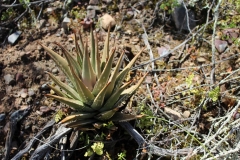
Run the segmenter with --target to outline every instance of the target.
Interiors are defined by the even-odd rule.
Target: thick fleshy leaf
[[[126,114],[118,112],[116,112],[109,120],[113,121],[114,123],[114,121],[119,122],[123,122],[133,120],[138,118],[142,118],[144,115],[134,115]]]
[[[115,103],[116,103],[119,98],[121,94],[131,83],[131,81],[125,84],[121,87],[115,92],[110,96],[112,97],[109,97],[104,105],[100,110],[101,112],[113,109],[115,108],[113,108]]]
[[[72,75],[74,78],[76,86],[77,91],[79,95],[81,101],[86,104],[91,105],[94,100],[95,97],[94,96],[91,92],[85,85],[79,77],[78,77],[73,69],[74,68],[70,65],[69,65]]]
[[[96,76],[91,65],[88,51],[87,42],[85,48],[84,52],[83,59],[82,76],[82,80],[84,84],[88,87],[91,92],[93,88],[95,83],[96,83]]]
[[[94,69],[98,80],[101,74],[101,69],[100,65],[101,65],[100,57],[98,47],[97,43],[98,45],[98,41],[96,31],[94,36],[95,38],[95,58],[96,60],[95,69]]]
[[[54,91],[58,96],[65,97],[70,97],[68,96],[63,92],[54,86],[52,85],[48,85],[48,87]],[[70,98],[72,98],[71,96]]]
[[[107,62],[105,67],[95,86],[94,87],[93,92],[92,90],[93,95],[95,95],[96,96],[105,86],[108,82],[109,76],[111,72],[113,57],[114,59],[114,55],[116,48],[117,47],[114,47],[111,52],[111,54],[108,61]]]
[[[56,96],[57,95],[46,94],[46,96],[54,99],[67,105],[73,108],[78,111],[89,112],[93,112],[94,110],[87,106],[82,102],[81,101],[68,98],[64,97]]]
[[[104,69],[107,62],[106,61],[108,60],[109,54],[109,45],[110,31],[110,24],[109,26],[107,36],[105,40],[103,52],[101,62],[101,70],[103,70]]]
[[[111,83],[110,81],[98,94],[94,100],[93,105],[92,103],[91,108],[96,109],[94,110],[99,110],[102,106],[105,98],[105,94],[107,90],[107,89]]]
[[[70,128],[78,127],[88,125],[86,124],[91,124],[97,121],[96,119],[86,119],[82,120],[77,120],[73,122],[68,123],[66,126]]]
[[[77,61],[82,68],[83,51],[82,53],[82,50],[80,48],[80,47],[77,41],[77,36],[75,32],[74,35],[74,41],[77,55]]]
[[[124,70],[119,73],[116,79],[114,88],[113,92],[115,92],[118,88],[119,90],[119,88],[122,84],[126,76],[130,70],[130,68],[124,68]]]
[[[95,116],[96,119],[103,121],[110,119],[118,110],[117,109],[113,109],[111,110],[105,111]]]
[[[96,50],[95,44],[95,40],[93,32],[92,25],[90,31],[90,36],[91,50],[91,56],[90,54],[92,69],[93,67],[95,74],[96,72],[95,68],[96,70],[96,56],[95,55],[96,53],[95,48]]]
[[[120,56],[117,63],[115,68],[109,80],[110,83],[111,81],[111,83],[108,88],[106,94],[105,98],[106,97],[110,97],[110,96],[112,93],[114,86],[117,76],[118,75],[122,60],[124,53],[124,51]]]
[[[78,112],[73,114],[72,114],[68,116],[59,122],[61,123],[65,123],[70,121],[81,120],[85,119],[90,118],[96,115],[96,113],[92,112],[94,113],[89,113],[81,112],[83,113]]]
[[[127,74],[132,66],[143,51],[145,48],[144,48],[136,55],[135,56],[128,64],[119,74],[116,79],[115,88],[114,86],[114,91],[116,91],[121,85]]]
[[[66,84],[62,82],[52,74],[48,72],[46,72],[56,85],[57,85],[61,88],[74,99],[78,100],[79,98],[80,100],[80,97],[78,93],[72,88]]]
[[[57,45],[61,48],[67,60],[69,65],[73,66],[73,67],[76,71],[78,76],[81,76],[82,70],[81,72],[81,67],[77,61],[75,60],[76,58],[75,59],[72,55],[71,57],[70,51],[69,53],[63,46],[58,43],[54,43]],[[75,85],[75,84],[73,81],[72,83]]]
[[[71,81],[73,81],[73,78],[71,76],[70,70],[68,66],[67,60],[65,59],[61,56],[55,52],[44,45],[40,43],[39,43],[47,52],[48,54],[54,61],[63,72],[70,80]]]

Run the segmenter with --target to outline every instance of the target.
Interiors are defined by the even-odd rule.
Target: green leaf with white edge
[[[87,112],[93,112],[94,110],[87,106],[82,102],[81,101],[68,98],[58,96],[49,94],[46,94],[46,96],[54,99],[71,107],[78,111]]]
[[[117,76],[118,75],[122,60],[124,53],[123,51],[119,58],[115,68],[109,80],[111,83],[108,88],[106,93],[106,97],[110,97],[111,93],[112,94],[114,87]]]
[[[104,121],[109,119],[119,110],[117,109],[113,109],[111,110],[106,111],[99,113],[101,114],[96,115],[95,118],[101,121]]]
[[[138,54],[134,56],[134,57],[128,64],[125,68],[131,68],[133,64],[134,64],[137,59],[142,53],[145,49],[144,47]]]
[[[92,91],[93,87],[96,82],[96,76],[91,65],[88,51],[87,42],[86,44],[83,57],[82,75],[82,79],[83,83],[87,86],[90,91]]]
[[[101,62],[101,70],[103,70],[104,69],[107,62],[107,60],[109,56],[109,45],[110,31],[110,24],[109,26],[107,36],[105,40],[103,52]]]
[[[122,84],[127,74],[130,70],[130,68],[124,68],[123,71],[121,71],[118,75],[116,79],[115,84],[113,91],[114,92],[119,89],[119,88]]]
[[[120,96],[116,103],[115,102],[114,107],[116,107],[120,105],[120,103],[121,103],[131,97],[140,86],[143,81],[145,78],[147,74],[147,72],[139,81],[136,85],[132,86],[129,88],[123,91]]]
[[[46,72],[56,85],[57,85],[61,88],[74,99],[78,100],[79,98],[80,100],[80,97],[78,93],[72,88],[70,87],[66,84],[62,82],[52,74],[48,72]]]
[[[71,76],[70,70],[68,66],[67,60],[65,59],[61,56],[55,52],[44,45],[40,43],[39,43],[47,52],[48,54],[54,61],[63,72],[70,80],[72,83],[73,79]]]
[[[118,112],[117,112],[108,120],[115,122],[124,122],[140,118],[141,118],[145,115],[134,115],[126,114]]]
[[[54,86],[52,85],[48,85],[48,87],[54,91],[58,96],[65,97],[70,97],[68,96],[63,92]],[[71,96],[70,98],[72,98]]]
[[[101,74],[101,69],[100,65],[101,65],[100,57],[98,47],[97,43],[98,45],[98,41],[97,36],[95,31],[94,35],[95,33],[94,38],[95,36],[95,57],[96,61],[95,68],[96,66],[95,71],[96,75],[98,79],[99,79],[99,78]]]
[[[73,114],[72,114],[68,116],[59,122],[62,123],[60,124],[65,123],[71,121],[79,120],[88,119],[86,118],[91,118],[97,114],[93,112],[93,113],[78,112]]]
[[[79,45],[77,41],[77,36],[75,32],[74,35],[74,41],[77,55],[77,62],[78,62],[80,67],[82,67],[82,63],[83,55],[82,50],[81,50]]]
[[[63,46],[58,43],[54,43],[57,45],[61,48],[67,60],[68,64],[73,66],[73,68],[77,71],[77,75],[81,76],[82,70],[81,72],[81,68],[79,64],[75,59],[72,55],[71,57],[70,51],[69,53]]]
[[[140,86],[147,75],[149,73],[147,73],[142,77],[141,78],[136,85],[134,85],[129,88],[124,90],[121,94],[121,95],[128,94],[133,94]]]
[[[81,101],[86,104],[91,105],[94,100],[95,97],[94,96],[91,92],[85,85],[79,77],[78,77],[73,69],[72,65],[69,65],[70,69],[75,81],[77,91]]]
[[[113,108],[115,103],[116,103],[119,98],[121,94],[131,83],[131,81],[125,84],[121,87],[109,97],[104,105],[99,111],[101,112],[113,109],[115,108]]]
[[[93,92],[92,90],[93,95],[95,95],[96,96],[105,86],[108,82],[108,79],[111,72],[112,64],[112,63],[114,56],[116,48],[117,47],[114,47],[111,52],[111,54],[108,61],[107,62],[105,67],[98,80],[94,87]]]
[[[91,62],[92,68],[93,68],[95,73],[98,72],[94,69],[96,69],[96,56],[95,55],[96,53],[95,48],[96,50],[95,45],[95,40],[93,32],[92,25],[90,31],[90,35],[91,49],[91,53],[90,58],[91,56]]]
[[[82,58],[83,60],[84,48],[84,44],[82,39],[81,32],[82,31],[78,30],[79,39],[79,43],[78,43],[82,54]]]
[[[84,126],[88,124],[91,124],[97,121],[96,119],[86,119],[82,120],[77,120],[73,122],[69,122],[66,126],[70,128],[79,127]]]
[[[98,94],[95,98],[91,106],[91,108],[96,109],[94,110],[99,110],[102,106],[105,98],[105,94],[107,90],[107,89],[111,83],[110,81]]]

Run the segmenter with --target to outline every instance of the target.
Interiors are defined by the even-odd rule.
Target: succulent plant
[[[110,30],[108,33],[105,42],[101,59],[99,54],[97,37],[91,27],[90,36],[90,55],[88,49],[88,43],[83,43],[81,35],[74,34],[74,38],[76,50],[76,58],[60,44],[56,43],[62,50],[65,57],[65,59],[57,53],[42,44],[41,45],[47,52],[49,55],[63,72],[72,84],[67,84],[60,81],[57,77],[50,73],[46,72],[56,85],[58,85],[61,89],[57,88],[56,86],[50,85],[49,86],[57,95],[50,94],[46,94],[46,96],[54,99],[70,106],[74,111],[59,123],[67,123],[67,127],[80,127],[88,124],[92,124],[97,122],[112,121],[126,121],[142,117],[142,115],[133,115],[121,113],[119,110],[120,109],[119,104],[131,96],[138,88],[143,81],[146,75],[142,76],[140,80],[134,85],[130,86],[132,81],[124,83],[124,80],[131,67],[142,52],[143,48],[125,67],[126,68],[120,69],[121,63],[124,55],[124,51],[119,57],[115,67],[113,69],[112,67],[116,46],[109,50],[109,40]]]

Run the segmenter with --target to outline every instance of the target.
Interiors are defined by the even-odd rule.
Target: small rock
[[[116,22],[113,18],[113,17],[108,14],[106,14],[103,16],[102,17],[100,20],[101,27],[105,30],[108,30],[109,25],[111,29],[113,27],[116,25]]]
[[[53,68],[52,71],[53,74],[57,74],[58,72],[58,68]]]
[[[199,63],[203,63],[207,61],[204,57],[198,57],[197,60]]]
[[[219,53],[223,53],[226,49],[228,45],[227,41],[217,40],[215,40],[215,46]]]
[[[87,10],[87,16],[85,17],[92,19],[96,17],[96,10],[94,10],[90,9],[92,10]]]
[[[189,19],[187,22],[187,19],[186,10],[183,5],[180,6],[175,8],[172,14],[173,20],[177,29],[181,31],[182,30],[189,31],[187,23],[188,23],[189,20],[189,23],[190,30],[191,29],[192,29],[196,26],[195,15],[193,11],[189,10],[188,13],[188,17]]]
[[[4,120],[6,116],[3,112],[1,115],[0,113],[0,122]]]
[[[45,90],[49,89],[48,84],[45,84],[41,85],[41,90]]]
[[[23,80],[23,74],[20,72],[18,72],[15,77],[16,82],[19,82]]]
[[[12,34],[8,37],[8,41],[10,44],[14,44],[17,40],[21,34],[23,32],[19,31],[16,31],[16,32]]]
[[[28,96],[27,91],[27,89],[23,89],[17,94],[23,98],[26,98]]]
[[[132,19],[134,15],[134,12],[132,11],[127,11],[126,15],[124,16],[124,20],[128,20],[127,21]]]
[[[95,5],[99,4],[99,1],[97,0],[90,0],[89,3],[91,5]]]
[[[167,114],[172,118],[174,119],[172,120],[178,120],[182,118],[181,114],[174,110],[170,108],[166,107],[164,107],[164,112]]]
[[[49,107],[45,106],[41,106],[40,108],[40,112],[45,113],[50,111],[51,109]]]
[[[35,95],[35,94],[34,90],[30,89],[28,89],[28,96],[31,97]]]
[[[9,85],[13,85],[15,83],[14,76],[9,74],[8,74],[4,76],[5,84]]]
[[[46,10],[48,13],[52,13],[53,12],[53,8],[48,8]]]
[[[67,17],[66,17],[63,19],[62,26],[65,32],[67,32],[69,28],[70,22],[71,24],[71,19]]]
[[[190,111],[184,111],[183,114],[184,119],[185,118],[189,118],[190,114]]]
[[[165,55],[169,52],[169,48],[165,47],[161,46],[163,47],[157,47],[158,53],[160,57],[164,57],[164,55]]]
[[[46,24],[46,20],[45,19],[41,19],[41,20],[37,22],[36,27],[38,29],[39,29],[43,28]]]
[[[112,0],[102,0],[102,2],[104,2],[108,4],[112,2]]]
[[[99,6],[97,6],[89,5],[87,8],[87,10],[91,10],[100,11],[100,10]]]
[[[6,89],[6,94],[9,95],[10,95],[12,90],[12,86],[7,86]]]

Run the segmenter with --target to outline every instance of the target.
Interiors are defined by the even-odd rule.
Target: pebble
[[[50,111],[51,109],[49,107],[45,106],[41,106],[40,108],[40,112],[45,113]]]
[[[104,30],[108,30],[109,25],[111,29],[113,27],[116,25],[116,22],[113,18],[113,17],[108,14],[106,14],[100,18],[100,22],[101,26]]]
[[[219,53],[223,53],[226,49],[228,45],[227,41],[217,40],[215,40],[215,46],[217,50]]]
[[[184,111],[183,114],[184,119],[185,118],[189,118],[190,114],[190,111]]]
[[[19,92],[19,96],[23,97],[21,98],[26,98],[28,96],[27,91],[27,89],[23,89]]]
[[[53,74],[57,74],[58,72],[58,68],[53,68],[52,71]]]
[[[35,91],[31,89],[28,89],[28,96],[31,97],[35,95]]]
[[[97,0],[90,0],[89,3],[91,5],[95,5],[99,4],[99,1]]]
[[[48,85],[46,83],[41,85],[41,90],[45,90],[49,89]]]
[[[0,113],[0,122],[4,120],[6,116],[3,112],[1,115]]]
[[[204,57],[198,57],[197,60],[199,63],[203,63],[207,61],[206,60]]]
[[[5,84],[9,85],[13,85],[15,83],[14,76],[10,74],[7,74],[4,76]]]
[[[8,37],[8,41],[10,44],[14,44],[20,36],[22,32],[21,31],[17,31],[15,32]]]
[[[15,77],[17,83],[18,82],[23,80],[23,74],[20,72],[18,72]]]

